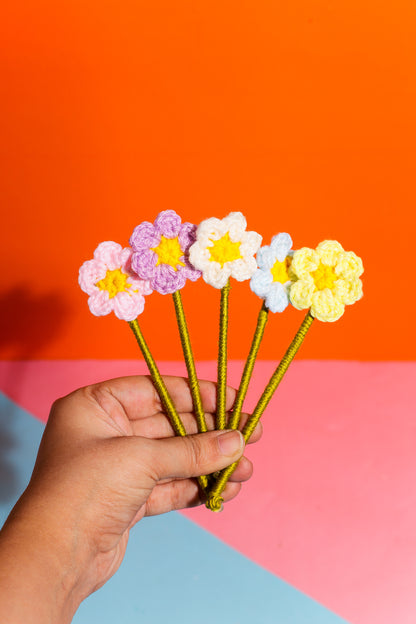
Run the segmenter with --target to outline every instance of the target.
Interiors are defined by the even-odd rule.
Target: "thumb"
[[[244,450],[244,439],[240,431],[235,430],[231,431],[215,431],[182,437],[173,437],[160,440],[148,440],[152,443],[146,446],[151,455],[150,460],[155,475],[158,480],[169,478],[190,478],[212,473],[224,468],[241,458]]]

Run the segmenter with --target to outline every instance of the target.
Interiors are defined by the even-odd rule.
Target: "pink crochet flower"
[[[201,277],[201,272],[195,269],[190,263],[188,257],[189,248],[195,241],[196,225],[186,222],[181,224],[181,219],[175,211],[167,210],[159,213],[153,224],[147,221],[143,222],[135,228],[130,239],[130,244],[133,250],[132,263],[132,269],[138,274],[141,279],[149,280],[152,288],[162,294],[174,293],[185,285],[187,279],[194,281]]]
[[[107,241],[100,244],[95,251],[93,260],[85,261],[79,271],[79,284],[82,290],[89,295],[88,304],[91,312],[97,316],[108,315],[112,310],[119,319],[132,322],[144,309],[144,296],[152,292],[149,282],[137,278],[131,269],[131,262],[132,250],[111,241]]]

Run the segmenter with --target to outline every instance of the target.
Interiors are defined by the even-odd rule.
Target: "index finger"
[[[149,417],[164,411],[158,394],[149,376],[132,376],[112,379],[99,384],[101,388],[107,390],[122,406],[129,420],[137,420]],[[163,376],[166,387],[179,413],[193,411],[193,404],[189,384],[187,378],[172,376]],[[216,412],[216,385],[213,381],[201,380],[199,382],[202,404],[205,412]],[[232,387],[227,387],[226,400],[226,410],[231,409],[235,399],[236,392]]]

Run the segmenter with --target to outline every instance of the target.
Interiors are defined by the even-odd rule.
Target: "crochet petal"
[[[191,246],[189,252],[189,259],[191,264],[198,270],[203,271],[211,264],[210,259],[210,252],[199,240]]]
[[[138,252],[132,254],[131,265],[133,270],[141,279],[146,280],[151,280],[155,273],[156,266],[157,262],[157,254],[149,249]]]
[[[123,272],[129,275],[132,271],[131,262],[133,251],[131,247],[125,247],[127,248],[123,248],[120,254],[120,267]]]
[[[245,232],[241,238],[242,242],[240,248],[241,252],[243,256],[256,254],[260,247],[262,240],[262,236],[256,232],[252,231],[248,231],[250,232]]]
[[[291,266],[292,272],[296,275],[298,279],[304,279],[305,277],[309,277],[310,272],[317,270],[319,263],[319,257],[315,250],[310,248],[304,247],[294,252]]]
[[[226,232],[226,228],[221,220],[215,217],[212,217],[201,222],[201,223],[197,228],[196,236],[201,245],[205,246],[210,240],[219,240]]]
[[[167,294],[172,293],[180,289],[185,285],[186,277],[182,272],[173,270],[174,268],[166,264],[161,264],[156,268],[152,283],[153,289],[162,294]]]
[[[273,278],[270,271],[266,271],[259,269],[257,269],[251,278],[250,283],[250,287],[253,292],[258,296],[264,299],[269,293],[272,287],[273,283]]]
[[[361,258],[357,256],[354,252],[344,252],[340,257],[338,261],[337,265],[335,269],[336,274],[345,279],[350,280],[354,280],[361,276],[364,271],[363,264]]]
[[[299,280],[293,284],[290,288],[289,294],[290,300],[292,304],[295,308],[300,310],[305,309],[310,307],[312,303],[312,298],[315,291],[315,286],[313,281]]]
[[[179,233],[181,225],[181,219],[179,215],[173,210],[166,210],[159,213],[154,223],[155,228],[158,233],[168,238],[172,238],[176,237]]]
[[[87,294],[92,295],[97,292],[96,283],[105,278],[107,270],[106,265],[101,261],[92,259],[83,263],[79,270],[78,282],[82,290]]]
[[[295,273],[292,268],[292,262],[291,262],[288,267],[288,275],[291,282],[295,282],[298,279],[296,274]],[[293,253],[295,252],[289,252],[288,255],[288,257],[293,259]]]
[[[91,313],[97,316],[103,316],[109,314],[113,309],[113,304],[114,300],[109,298],[108,292],[104,290],[96,290],[98,291],[88,298],[88,303]]]
[[[333,293],[330,289],[326,288],[313,294],[312,298],[311,313],[317,319],[324,322],[333,322],[339,319],[344,314],[345,307],[341,301],[335,297]]]
[[[146,221],[135,227],[129,242],[134,251],[140,251],[151,248],[156,247],[160,242],[160,235],[152,223]]]
[[[200,278],[202,273],[198,270],[196,269],[192,266],[187,258],[185,258],[185,267],[182,267],[178,270],[181,271],[186,279],[190,279],[191,281],[195,281]]]
[[[274,254],[276,259],[280,262],[284,261],[292,247],[292,239],[288,233],[280,233],[273,237],[270,246]]]
[[[335,297],[345,305],[351,305],[357,301],[363,296],[362,281],[358,279],[350,281],[341,279],[336,281],[332,290]]]
[[[257,269],[257,265],[256,261],[254,257],[248,258],[239,259],[225,264],[224,267],[228,264],[232,265],[231,266],[231,276],[235,278],[238,281],[243,281],[251,278],[254,273]]]
[[[234,242],[240,241],[242,237],[245,232],[247,226],[247,222],[245,216],[240,212],[232,212],[222,220],[222,223],[225,228],[225,231],[229,232],[230,239]]]
[[[267,296],[265,301],[267,306],[270,311],[274,313],[278,312],[280,313],[284,311],[289,304],[289,298],[287,292],[287,290],[283,284],[275,282],[269,292]]]
[[[257,263],[259,268],[266,271],[271,269],[275,262],[276,258],[274,253],[270,246],[263,246],[258,250],[256,258],[257,258]]]
[[[322,264],[328,266],[335,266],[338,262],[339,258],[343,255],[344,251],[342,245],[338,241],[326,240],[318,244],[316,251]]]
[[[109,270],[114,270],[120,268],[121,264],[120,257],[123,249],[121,245],[112,241],[107,241],[100,243],[94,252],[94,259],[98,260],[104,263]]]
[[[226,263],[222,269],[220,264],[216,262],[209,262],[208,266],[203,272],[203,278],[205,282],[211,285],[216,288],[221,289],[227,284],[228,280],[231,275],[231,263]]]
[[[143,312],[145,300],[141,294],[131,294],[127,292],[119,292],[114,298],[114,312],[117,317],[118,318],[125,321],[132,321],[137,318],[137,316]]]
[[[185,221],[182,225],[180,229],[178,238],[181,249],[183,250],[185,254],[189,251],[190,246],[196,241],[196,231],[197,227],[193,224]]]
[[[136,277],[129,277],[127,280],[127,285],[130,286],[128,293],[132,293],[136,292],[142,295],[150,295],[153,291],[150,282],[151,281],[139,279]]]

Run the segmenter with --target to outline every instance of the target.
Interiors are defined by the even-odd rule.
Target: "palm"
[[[173,437],[174,433],[168,419],[161,409],[159,398],[149,377],[116,379],[79,390],[65,399],[65,409],[57,402],[51,413],[38,458],[38,473],[41,477],[44,468],[50,473],[51,467],[58,475],[63,495],[61,506],[64,514],[68,512],[68,504],[74,509],[88,505],[88,521],[94,528],[94,539],[96,550],[96,575],[97,587],[102,585],[117,570],[124,556],[130,530],[142,517],[201,504],[201,496],[196,479],[174,478],[159,479],[157,467],[149,461],[148,447],[156,440]],[[165,382],[188,434],[197,433],[196,421],[192,411],[192,403],[187,380],[168,376]],[[239,491],[241,482],[251,476],[251,463],[243,457],[224,493],[224,501],[233,498]],[[213,429],[216,394],[215,384],[201,381],[201,394],[209,430]],[[76,474],[82,486],[71,501],[65,495],[70,489]],[[230,389],[227,398],[227,410],[232,407],[235,393]],[[258,430],[251,440],[256,441],[261,434]]]

